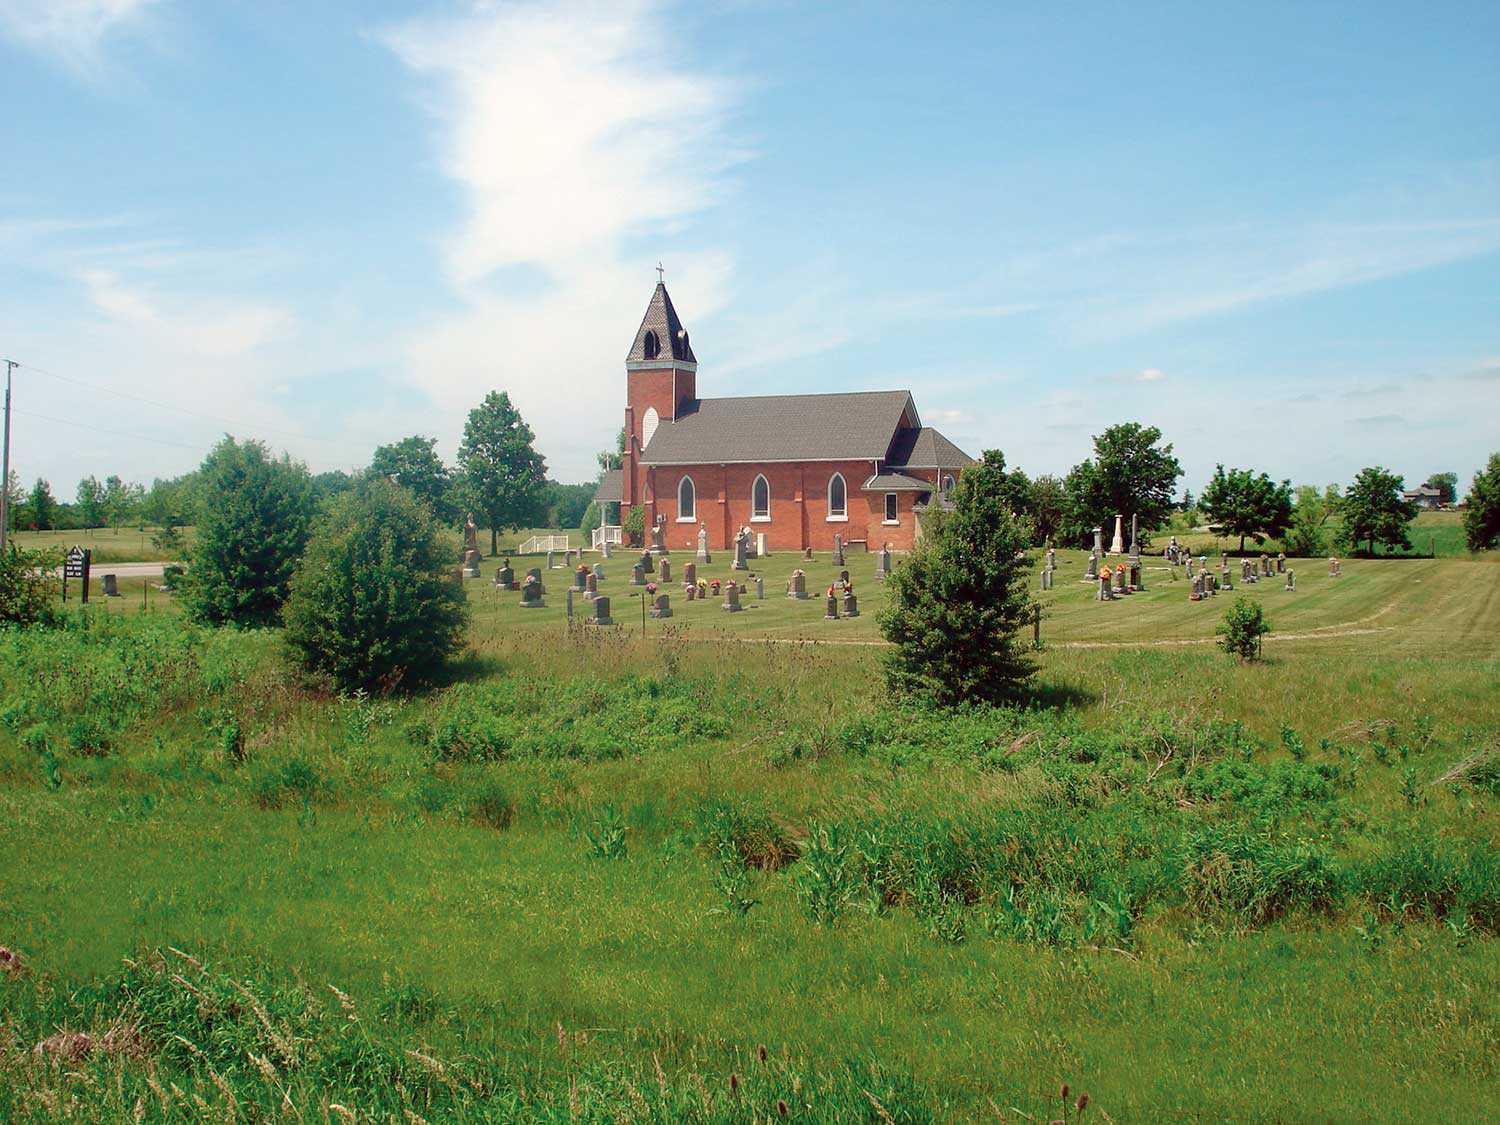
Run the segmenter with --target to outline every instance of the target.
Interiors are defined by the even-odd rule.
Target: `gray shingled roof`
[[[593,498],[595,503],[620,503],[623,499],[623,474],[621,469],[607,470],[603,473]]]
[[[642,456],[642,463],[653,465],[835,460],[884,460],[911,396],[908,391],[895,391],[739,397],[691,401],[674,422],[662,422]]]
[[[888,466],[893,469],[961,469],[973,463],[973,459],[931,426],[901,431],[887,459]]]
[[[895,472],[885,472],[871,477],[864,482],[861,490],[882,492],[901,491],[929,492],[936,491],[936,487],[932,482]]]
[[[678,316],[664,285],[658,282],[627,357],[627,363],[662,359],[696,363],[687,334]],[[647,332],[654,332],[660,349],[656,356],[647,355],[646,340]]]

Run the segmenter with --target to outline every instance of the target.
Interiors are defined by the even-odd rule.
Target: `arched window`
[[[756,477],[752,486],[752,520],[770,520],[770,494],[769,483],[766,477],[762,474]]]
[[[659,415],[654,407],[648,407],[643,417],[642,428],[642,448],[648,447],[659,424]]]
[[[678,502],[677,521],[682,522],[695,521],[695,486],[691,477],[685,476],[680,481],[678,487]]]
[[[951,492],[955,485],[954,477],[950,475],[944,475],[942,478],[942,490],[944,493]]]
[[[842,520],[847,518],[847,490],[845,480],[841,473],[835,473],[829,481],[827,498],[828,504],[828,520]]]
[[[643,351],[645,359],[652,359],[657,358],[660,352],[660,343],[659,338],[654,330],[648,330],[645,335],[643,342]]]

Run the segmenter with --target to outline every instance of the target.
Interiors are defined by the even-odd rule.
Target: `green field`
[[[643,625],[623,554],[604,564],[617,628],[567,622],[564,569],[545,572],[548,608],[521,611],[518,596],[471,579],[471,652],[440,690],[387,700],[331,699],[296,683],[274,633],[201,634],[157,591],[142,620],[140,579],[68,631],[0,638],[0,817],[11,861],[0,866],[0,944],[22,952],[30,971],[1,985],[0,1116],[108,1118],[229,1115],[340,1118],[331,1102],[376,1119],[721,1120],[801,1120],[1047,1120],[1060,1116],[1059,1084],[1088,1091],[1099,1119],[1483,1120],[1497,1092],[1500,889],[1495,753],[1500,749],[1500,561],[1349,561],[1335,580],[1322,560],[1295,561],[1297,591],[1274,579],[1242,592],[1263,602],[1274,628],[1262,664],[1239,666],[1211,644],[1231,594],[1197,603],[1165,567],[1147,569],[1147,591],[1099,605],[1078,552],[1064,552],[1044,610],[1038,683],[1025,709],[944,715],[897,707],[881,690],[873,555],[848,559],[864,615],[824,622],[822,598],[785,599],[785,576],[802,565],[816,594],[836,573],[828,556],[758,560],[768,594],[737,615],[673,594],[674,618]],[[130,1049],[99,1050],[73,1067],[38,1065],[30,1045],[58,1030],[105,1032],[131,1028]],[[732,576],[723,557],[699,575]]]

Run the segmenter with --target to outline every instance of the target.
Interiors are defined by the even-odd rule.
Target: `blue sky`
[[[1361,466],[1381,462],[1415,480],[1449,469],[1468,479],[1500,437],[1500,4],[807,5],[774,3],[189,3],[184,0],[0,0],[0,260],[0,357],[18,359],[13,467],[67,495],[85,472],[148,479],[190,469],[219,432],[261,436],[321,469],[364,465],[374,444],[422,431],[452,457],[467,409],[494,387],[512,393],[559,480],[586,480],[623,414],[623,360],[661,262],[694,341],[703,395],[911,387],[924,418],[972,452],[995,446],[1030,473],[1062,472],[1089,453],[1089,436],[1117,420],[1160,424],[1197,491],[1218,460],[1305,482],[1347,481]]]

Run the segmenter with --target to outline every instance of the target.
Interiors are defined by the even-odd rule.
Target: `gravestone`
[[[544,590],[540,578],[533,572],[528,574],[526,581],[523,586],[520,604],[521,608],[543,608],[545,604],[543,597]]]
[[[697,580],[696,563],[690,562],[684,565],[683,570],[683,580],[686,584],[695,585]]]
[[[1143,572],[1142,562],[1139,556],[1133,556],[1130,560],[1128,583],[1132,591],[1144,591]]]
[[[1045,568],[1040,572],[1040,590],[1047,591],[1053,589],[1053,570]]]
[[[539,591],[544,595],[546,591],[545,586],[542,580],[540,568],[528,568],[527,575],[527,579],[535,578]]]
[[[605,573],[602,564],[597,563],[592,566],[592,573],[597,581],[603,581],[605,578]]]
[[[1185,561],[1185,576],[1190,579],[1194,577],[1195,571],[1195,564],[1191,555],[1188,555]]]
[[[1285,591],[1295,591],[1295,569],[1288,568],[1286,571],[1286,580]]]
[[[837,620],[839,617],[838,599],[834,594],[830,593],[826,596],[825,615],[825,619],[833,620]]]
[[[1114,589],[1117,594],[1122,595],[1128,593],[1126,568],[1122,566],[1117,566],[1114,571]]]
[[[661,524],[657,523],[652,525],[651,534],[651,543],[650,550],[652,554],[665,555],[669,553],[664,541],[664,532]]]
[[[1329,562],[1329,577],[1337,577],[1341,575],[1341,561],[1336,557],[1330,557]]]
[[[517,588],[514,577],[514,572],[507,558],[503,564],[496,572],[494,583],[499,590],[510,591]]]
[[[474,523],[472,513],[467,513],[464,529],[464,542],[461,557],[463,563],[466,568],[472,551],[474,557],[478,557],[477,529]]]
[[[852,618],[859,616],[859,612],[857,598],[852,590],[843,595],[843,610],[844,616]]]
[[[586,579],[584,595],[586,599],[591,601],[598,597],[598,578],[593,572],[589,572]]]
[[[813,558],[813,550],[809,547],[803,550],[803,554],[802,556],[804,561],[811,561]]]
[[[736,536],[734,543],[735,552],[732,569],[741,571],[748,570],[747,552],[748,546],[748,536],[742,533]]]
[[[1114,532],[1110,548],[1110,554],[1120,554],[1124,553],[1125,547],[1122,534],[1122,515],[1117,514]]]
[[[1056,570],[1056,549],[1049,546],[1046,551],[1044,566],[1046,570]]]
[[[587,566],[580,565],[574,573],[574,579],[572,589],[578,592],[584,592],[587,588],[587,579],[593,575]]]
[[[610,598],[604,594],[594,598],[592,605],[592,615],[586,619],[587,624],[601,626],[612,625],[613,621],[610,612]]]
[[[764,600],[765,596],[764,589],[764,576],[756,575],[754,579],[757,600]]]
[[[765,558],[770,557],[768,542],[768,535],[764,532],[760,532],[756,534],[756,541],[755,550],[757,558]]]
[[[601,544],[601,552],[602,558],[607,560],[612,558],[613,550],[612,543],[608,538],[604,538]]]
[[[549,549],[546,553],[546,567],[548,570],[557,568],[557,564],[555,558],[555,551]]]
[[[118,587],[117,576],[115,573],[106,573],[102,575],[104,593],[108,597],[121,597]]]
[[[1129,552],[1132,557],[1139,557],[1138,530],[1138,522],[1137,515],[1133,513],[1131,527],[1131,536]]]
[[[480,557],[477,550],[469,550],[465,554],[461,570],[462,576],[466,578],[476,578],[480,576]]]
[[[1175,565],[1179,562],[1179,545],[1176,536],[1172,535],[1165,550],[1165,554],[1170,564]]]
[[[802,569],[797,569],[792,572],[788,583],[787,592],[787,597],[799,600],[805,600],[808,596],[806,588],[805,573]]]
[[[1221,588],[1228,590],[1233,590],[1231,578],[1231,570],[1226,557],[1221,555],[1221,563],[1219,580]]]
[[[652,618],[661,619],[670,618],[672,614],[669,595],[663,592],[657,594],[649,611]]]
[[[1253,582],[1253,573],[1251,560],[1247,557],[1242,559],[1241,564],[1241,579],[1242,583],[1247,584]]]
[[[850,580],[849,571],[846,569],[841,569],[838,576],[838,581],[840,585],[847,586]]]
[[[1284,553],[1279,553],[1276,559],[1276,573],[1285,573],[1286,569],[1286,557]]]
[[[878,559],[875,578],[883,580],[890,574],[892,567],[892,557],[888,542],[882,546]]]
[[[629,585],[638,587],[646,585],[645,571],[642,564],[637,563],[632,569]]]
[[[685,598],[688,602],[695,601],[697,594],[697,587],[695,583],[685,582],[684,589]]]
[[[841,533],[835,533],[832,563],[837,567],[842,567],[845,563],[843,540]]]
[[[664,584],[671,581],[670,559],[663,557],[660,562],[659,567],[659,571],[660,581]]]
[[[1100,571],[1099,570],[1100,559],[1097,547],[1090,551],[1087,563],[1086,572],[1082,580],[1088,582],[1093,581],[1098,579]]]
[[[709,552],[707,531],[705,525],[700,525],[698,533],[698,543],[696,557],[697,561],[706,563],[711,562],[711,557]]]
[[[724,585],[724,600],[721,606],[722,610],[733,613],[741,611],[739,586],[732,580]]]
[[[1109,601],[1114,599],[1111,589],[1111,582],[1110,571],[1108,567],[1103,567],[1097,577],[1097,590],[1096,601]]]
[[[565,592],[565,613],[567,618],[570,619],[574,616],[574,595],[575,591],[573,587],[568,587]]]
[[[649,551],[643,551],[640,557],[640,565],[644,573],[651,574],[655,572],[655,564],[651,552]]]

